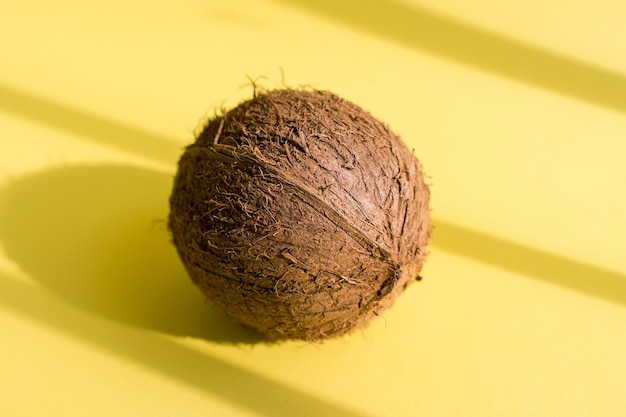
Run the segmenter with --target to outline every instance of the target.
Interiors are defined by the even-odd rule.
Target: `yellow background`
[[[626,416],[626,167],[626,53],[623,24],[626,8],[624,1],[455,0],[357,1],[273,0],[81,1],[0,0],[0,416],[349,416]],[[164,224],[171,181],[181,148],[191,140],[202,119],[251,95],[249,77],[268,87],[309,85],[332,90],[364,107],[399,133],[420,159],[430,177],[435,232],[422,283],[411,286],[393,308],[364,331],[319,345],[293,342],[270,345],[228,319],[191,286],[168,239]]]

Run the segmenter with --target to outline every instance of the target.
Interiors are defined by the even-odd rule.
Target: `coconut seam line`
[[[390,306],[421,270],[430,233],[429,194],[419,162],[391,130],[360,107],[328,91],[283,89],[259,92],[233,109],[211,119],[180,159],[170,200],[169,230],[180,257],[192,280],[208,298],[234,318],[274,339],[318,340],[341,335],[362,327]]]

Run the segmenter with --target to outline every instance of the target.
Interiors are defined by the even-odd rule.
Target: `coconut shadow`
[[[626,76],[617,72],[525,43],[416,6],[393,1],[363,0],[271,0],[277,3],[309,12],[422,52],[431,54],[496,75],[617,111],[626,113]]]
[[[74,306],[114,321],[177,336],[188,336],[221,343],[250,344],[266,341],[261,335],[238,324],[209,302],[192,284],[180,262],[166,230],[167,204],[172,179],[170,175],[136,167],[107,165],[103,166],[80,166],[59,168],[21,178],[0,193],[0,238],[7,255],[19,264],[22,269],[43,286]]]
[[[78,314],[74,309],[35,286],[23,284],[0,271],[0,302],[2,306],[44,324],[61,333],[99,349],[105,349],[142,367],[160,372],[175,380],[180,381],[190,388],[247,409],[253,414],[275,417],[309,416],[340,417],[367,417],[367,415],[263,376],[233,364],[223,361],[207,352],[199,352],[155,334],[143,332],[86,314]],[[94,387],[97,387],[97,375],[93,375]]]

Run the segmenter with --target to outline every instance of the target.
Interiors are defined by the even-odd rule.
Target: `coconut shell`
[[[296,339],[315,340],[342,335],[365,325],[391,305],[408,284],[417,278],[426,254],[425,250],[430,233],[429,194],[419,162],[391,130],[358,106],[329,92],[285,89],[258,93],[251,99],[209,121],[192,145],[188,146],[180,159],[170,201],[169,225],[175,246],[191,278],[207,297],[234,318],[274,339]]]

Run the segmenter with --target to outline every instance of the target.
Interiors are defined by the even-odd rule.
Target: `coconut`
[[[209,120],[193,144],[187,147],[180,159],[170,200],[169,228],[178,253],[192,280],[207,297],[232,317],[274,339],[318,340],[342,335],[364,326],[390,306],[409,284],[419,278],[430,233],[429,192],[418,160],[391,130],[360,107],[327,91],[281,89],[255,93],[253,98]]]

